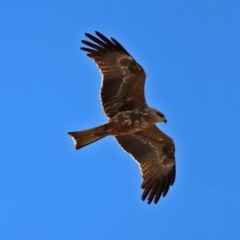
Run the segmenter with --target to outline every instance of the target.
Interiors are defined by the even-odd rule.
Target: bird
[[[108,38],[99,32],[95,31],[95,36],[85,32],[85,35],[89,40],[84,40],[80,41],[86,46],[79,48],[87,53],[87,56],[93,59],[101,72],[102,78],[102,83],[100,93],[102,107],[108,119],[105,124],[89,129],[80,131],[68,132],[68,135],[73,139],[76,150],[80,149],[107,136],[113,136],[124,150],[131,155],[139,165],[142,176],[142,181],[141,188],[143,189],[142,198],[143,201],[147,199],[147,203],[158,203],[161,196],[165,197],[169,189],[174,183],[176,174],[175,147],[174,141],[157,127],[155,123],[162,122],[167,122],[165,115],[159,110],[152,108],[147,105],[144,92],[144,88],[146,77],[146,73],[139,63],[135,60],[119,42],[113,38]]]

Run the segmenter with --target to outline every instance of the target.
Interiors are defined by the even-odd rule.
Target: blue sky
[[[0,27],[1,31],[0,44],[0,143],[1,147],[0,160],[0,235],[3,240],[18,239],[49,239],[53,240],[76,239],[192,239],[240,239],[240,173],[240,126],[240,1],[215,1],[211,0],[193,1],[188,0],[182,1],[138,1],[81,0],[75,1],[1,1],[0,16]],[[66,135],[68,131],[81,130],[99,125],[106,121],[99,99],[100,81],[101,77],[95,64],[79,48],[85,32],[94,33],[95,29],[107,36],[116,38],[144,68],[147,74],[145,94],[149,105],[163,111],[168,120],[168,124],[157,124],[161,129],[174,139],[176,145],[177,177],[167,196],[156,205],[149,205],[141,200],[141,178],[138,166],[118,145],[111,136],[75,152],[72,140]]]

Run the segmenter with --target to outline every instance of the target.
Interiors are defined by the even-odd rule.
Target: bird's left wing
[[[144,190],[142,196],[142,200],[148,199],[149,205],[154,199],[154,203],[158,202],[161,196],[165,196],[167,193],[170,185],[173,185],[175,178],[175,157],[174,155],[175,149],[173,140],[156,127],[156,124],[142,131],[129,135],[117,136],[115,137],[124,150],[132,155],[133,158],[139,163],[142,174],[143,181],[141,186]]]

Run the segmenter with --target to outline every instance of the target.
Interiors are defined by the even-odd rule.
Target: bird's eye
[[[158,112],[157,111],[157,115],[162,118],[165,116],[161,113],[159,112]]]

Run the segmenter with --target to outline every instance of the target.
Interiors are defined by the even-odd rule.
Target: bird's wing
[[[117,136],[115,137],[120,145],[126,152],[130,153],[135,160],[139,163],[142,174],[143,181],[141,186],[144,190],[142,196],[142,200],[148,199],[148,203],[150,204],[154,198],[154,203],[157,203],[161,196],[165,196],[167,193],[170,186],[173,185],[175,178],[175,149],[173,140],[156,127],[156,124],[144,130],[130,135]]]
[[[94,59],[99,68],[101,72],[102,76],[101,99],[103,108],[107,116],[110,117],[114,116],[118,111],[131,109],[135,107],[135,105],[141,105],[145,104],[144,87],[146,76],[144,69],[140,66],[128,52],[123,48],[121,44],[117,42],[114,38],[109,39],[100,33],[96,31],[97,37],[87,33],[85,35],[93,42],[82,40],[82,44],[83,43],[91,48],[82,47],[81,49],[87,52],[87,56]]]

